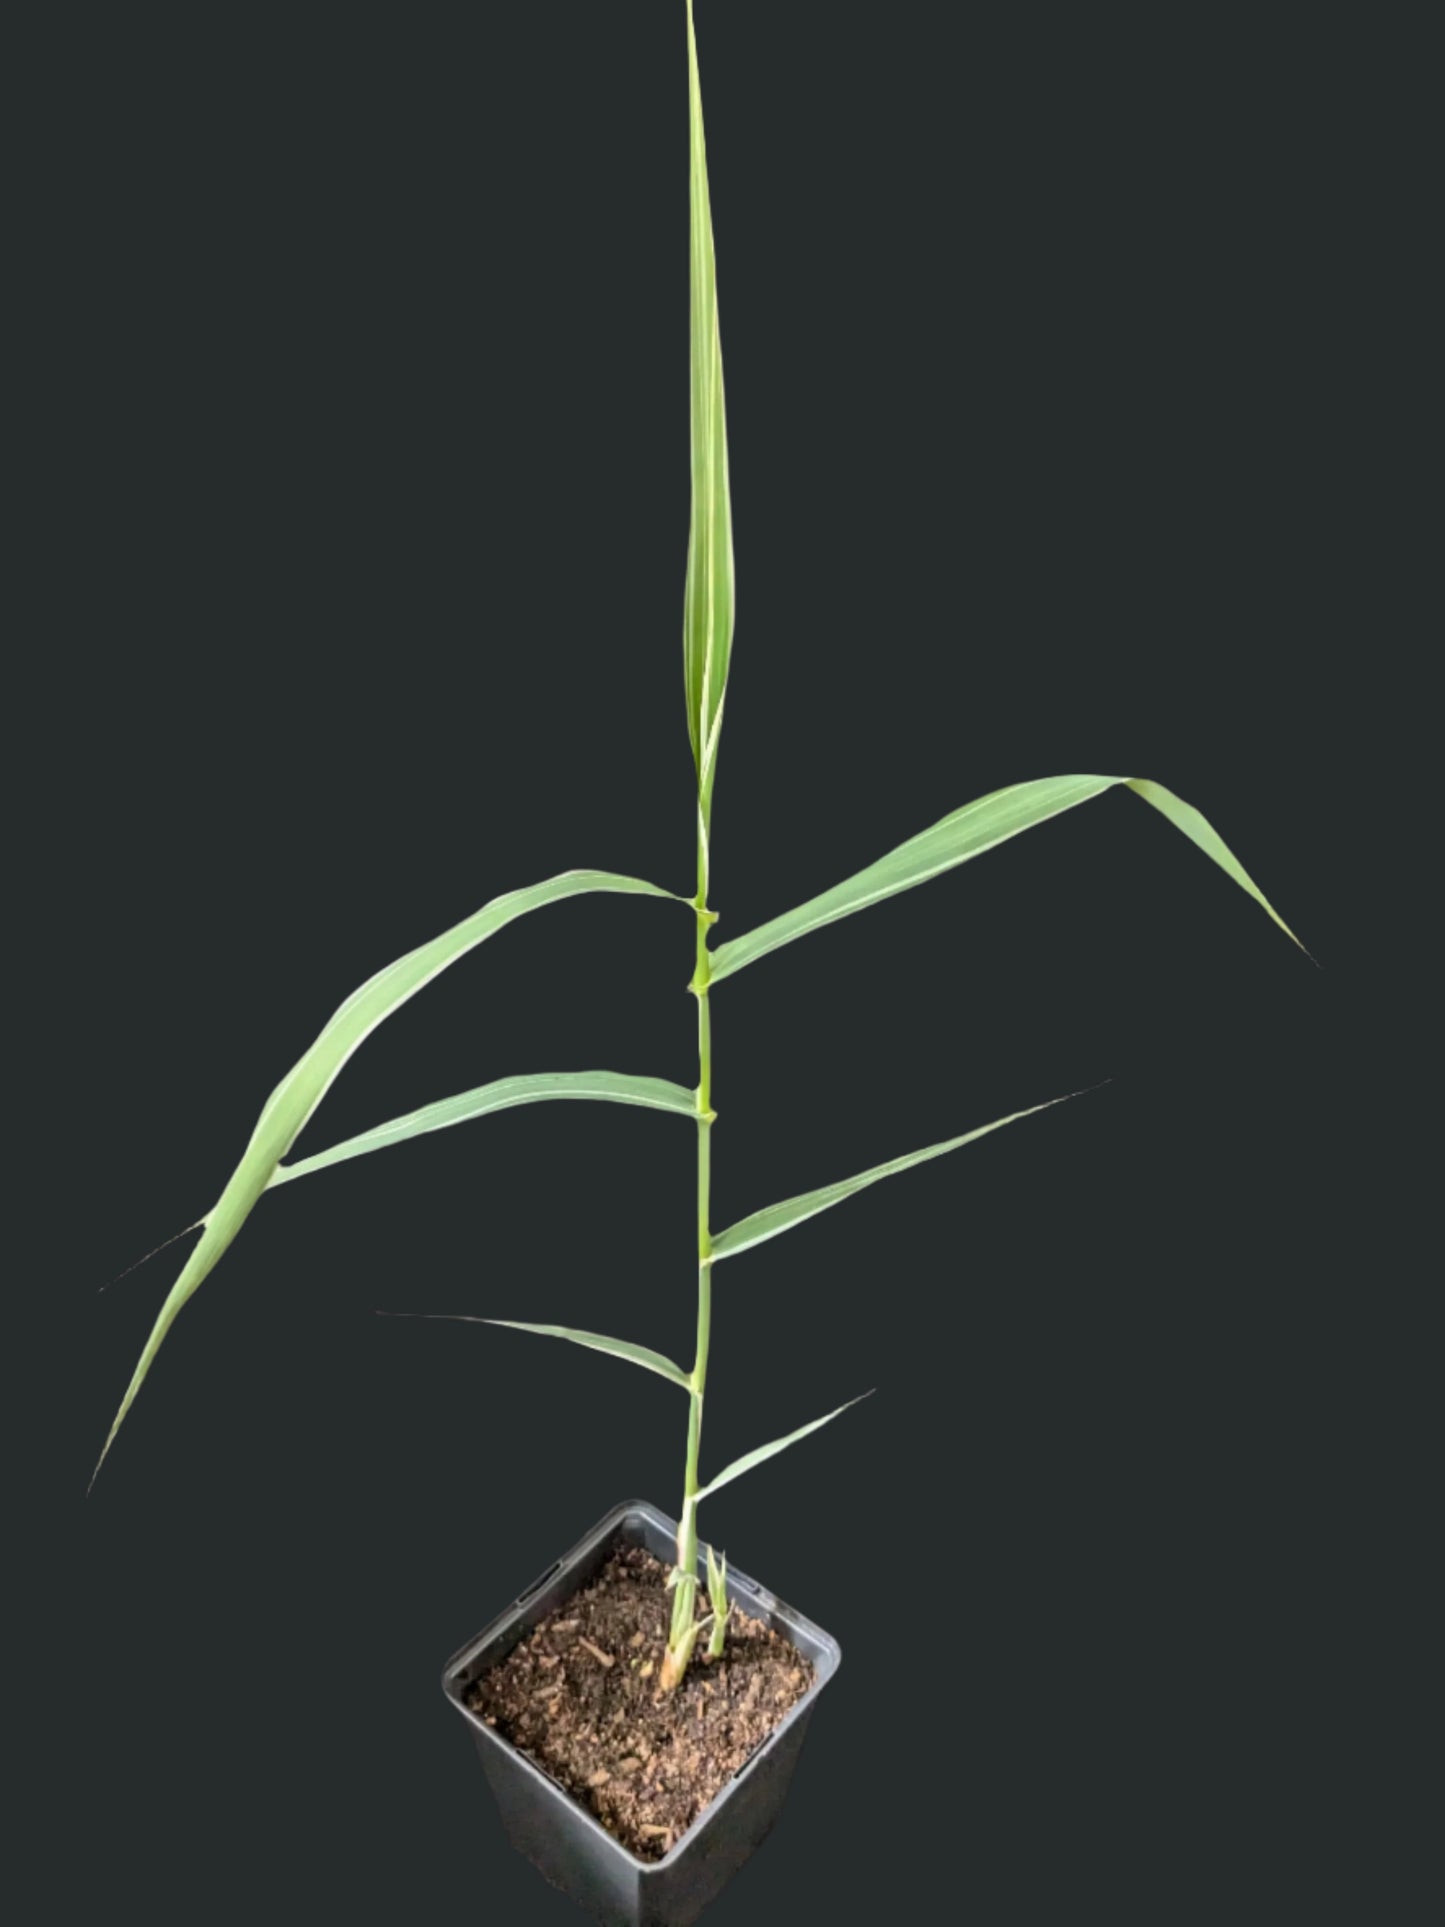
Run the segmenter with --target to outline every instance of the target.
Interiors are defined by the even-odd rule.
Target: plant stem
[[[697,1174],[698,1282],[696,1347],[693,1370],[682,1515],[679,1526],[672,1627],[660,1682],[666,1690],[676,1686],[685,1672],[695,1638],[694,1611],[697,1581],[698,1540],[696,1519],[701,1431],[711,1325],[711,1251],[710,1218],[711,1132],[715,1117],[711,1104],[711,1024],[708,992],[710,967],[706,935],[716,916],[706,907],[707,869],[705,848],[700,841],[695,975],[690,987],[698,1005],[699,1080],[696,1097],[698,1131]]]

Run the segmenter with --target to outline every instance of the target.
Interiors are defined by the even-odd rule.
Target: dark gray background
[[[874,1384],[867,1406],[712,1502],[706,1532],[843,1643],[781,1828],[709,1918],[911,1920],[942,1891],[977,1921],[1289,1919],[1303,1870],[1346,1892],[1353,1833],[1338,1817],[1378,1686],[1357,1615],[1362,1590],[1398,1588],[1372,1464],[1409,1459],[1420,1414],[1392,1385],[1408,1339],[1381,1138],[1420,953],[1390,946],[1371,761],[1408,695],[1415,626],[1394,563],[1423,525],[1372,516],[1408,440],[1394,398],[1413,270],[1387,191],[1415,168],[1402,47],[1165,21],[1124,31],[1033,16],[1005,38],[938,11],[700,6],[735,500],[740,617],[716,803],[715,901],[726,937],[829,885],[973,796],[1020,778],[1084,768],[1159,777],[1204,809],[1325,966],[1318,970],[1151,811],[1110,795],[953,876],[767,959],[716,995],[716,1223],[1055,1093],[1114,1079],[1089,1097],[882,1188],[719,1273],[705,1461],[725,1459]],[[685,1413],[667,1387],[585,1353],[480,1328],[379,1321],[377,1307],[557,1319],[690,1350],[692,1136],[672,1119],[592,1106],[540,1106],[358,1162],[268,1198],[175,1330],[90,1501],[84,1481],[178,1255],[94,1289],[214,1198],[270,1088],[350,987],[497,893],[578,864],[690,887],[693,827],[678,634],[687,512],[685,71],[681,5],[75,18],[19,70],[39,110],[22,196],[34,245],[26,554],[39,568],[19,724],[33,1085],[19,1380],[24,1508],[41,1530],[20,1586],[40,1621],[18,1665],[48,1716],[28,1748],[55,1913],[93,1919],[127,1897],[147,1921],[572,1919],[505,1845],[438,1675],[445,1656],[620,1497],[676,1501]],[[690,926],[669,904],[585,898],[520,923],[457,967],[366,1044],[305,1137],[307,1148],[510,1071],[608,1066],[693,1081]]]

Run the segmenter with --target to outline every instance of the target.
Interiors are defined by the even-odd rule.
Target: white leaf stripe
[[[1072,1093],[1006,1116],[961,1135],[885,1162],[856,1175],[762,1209],[730,1227],[713,1239],[712,1260],[713,1264],[756,1246],[833,1207],[887,1177],[961,1148],[1015,1121],[1056,1105],[1079,1093]]]
[[[700,81],[691,5],[688,14],[689,107],[690,335],[690,392],[692,496],[684,612],[684,661],[689,734],[697,770],[700,802],[705,819],[709,813],[735,617],[735,587],[726,424],[715,265]]]
[[[575,870],[495,898],[470,917],[380,970],[341,1004],[308,1051],[267,1100],[247,1151],[274,1149],[275,1160],[285,1155],[346,1062],[377,1026],[456,961],[518,917],[575,895],[602,892],[670,897],[674,894],[641,880],[604,872]]]
[[[709,1483],[701,1487],[695,1496],[698,1501],[714,1493],[733,1480],[829,1423],[853,1405],[872,1395],[871,1390],[852,1399],[833,1411],[803,1426],[786,1436],[749,1452],[731,1463]]]
[[[427,1133],[448,1128],[500,1110],[529,1103],[563,1099],[608,1101],[674,1112],[696,1121],[695,1093],[665,1080],[603,1071],[519,1075],[499,1080],[401,1116],[295,1163],[278,1165],[272,1177],[271,1188],[320,1169]]]
[[[1199,811],[1163,786],[1147,780],[1097,775],[1070,775],[1017,784],[975,800],[904,843],[873,864],[821,894],[722,945],[713,954],[711,981],[718,982],[781,946],[904,890],[911,889],[1110,789],[1124,786],[1159,811],[1254,899],[1293,941],[1299,942],[1222,839]]]
[[[480,1317],[475,1315],[430,1313],[384,1313],[385,1316],[423,1318],[446,1321],[479,1323],[558,1338],[632,1362],[667,1379],[690,1393],[692,1388],[690,1377],[667,1357],[647,1347],[588,1331],[548,1324]]]
[[[361,1043],[386,1019],[450,965],[523,914],[576,895],[597,892],[647,895],[687,902],[644,880],[601,871],[573,870],[498,897],[460,923],[383,968],[347,997],[303,1056],[270,1094],[240,1161],[215,1204],[203,1219],[203,1234],[167,1295],[134,1371],[97,1462],[99,1470],[175,1318],[227,1250],[337,1075]]]

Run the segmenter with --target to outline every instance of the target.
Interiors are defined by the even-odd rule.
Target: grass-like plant
[[[710,1626],[709,1653],[722,1652],[727,1626],[726,1564],[706,1548],[710,1618],[697,1618],[699,1505],[706,1497],[838,1416],[846,1405],[746,1454],[703,1482],[700,1459],[715,1267],[889,1176],[963,1146],[1044,1106],[1031,1107],[757,1212],[714,1235],[709,1206],[713,1126],[710,1003],[715,987],[775,949],[924,882],[1118,785],[1157,809],[1292,933],[1201,813],[1156,782],[1114,776],[1072,775],[1022,782],[971,802],[836,886],[741,936],[712,949],[710,845],[715,778],[734,629],[734,561],[714,250],[692,0],[688,0],[692,507],[684,603],[684,686],[696,781],[697,876],[691,899],[630,876],[578,869],[512,892],[380,971],[345,1000],[307,1052],[272,1092],[226,1189],[200,1223],[202,1234],[161,1309],[101,1453],[102,1463],[175,1317],[219,1260],[264,1192],[330,1165],[515,1105],[559,1098],[604,1100],[672,1111],[694,1124],[697,1141],[697,1345],[690,1371],[644,1345],[554,1325],[482,1320],[570,1340],[644,1367],[673,1382],[687,1397],[689,1412],[671,1630],[661,1683],[671,1689],[684,1676],[700,1633]],[[657,1078],[597,1071],[512,1076],[426,1107],[292,1164],[283,1162],[345,1062],[378,1025],[455,961],[522,915],[571,896],[597,891],[670,897],[687,907],[695,922],[695,966],[690,988],[697,1007],[699,1079],[693,1091]]]

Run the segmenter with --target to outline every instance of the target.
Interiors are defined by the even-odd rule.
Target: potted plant
[[[1045,1106],[1034,1105],[766,1208],[716,1232],[709,1211],[713,1127],[711,997],[717,986],[778,948],[932,878],[1112,788],[1123,786],[1161,813],[1286,927],[1200,812],[1152,780],[1082,774],[1021,782],[964,806],[841,883],[753,930],[713,944],[712,804],[734,628],[731,512],[714,253],[692,0],[687,17],[690,116],[692,509],[684,605],[684,694],[696,779],[697,874],[691,895],[616,873],[574,870],[507,894],[376,974],[349,997],[267,1101],[243,1155],[162,1307],[101,1453],[103,1462],[177,1313],[215,1266],[265,1191],[333,1164],[515,1105],[563,1098],[649,1106],[686,1118],[697,1139],[697,1343],[688,1368],[639,1342],[550,1324],[478,1318],[593,1348],[668,1379],[687,1405],[682,1491],[675,1520],[640,1501],[617,1506],[447,1664],[444,1687],[471,1726],[513,1837],[555,1879],[607,1920],[683,1921],[695,1917],[774,1820],[814,1704],[840,1657],[828,1635],[735,1568],[700,1537],[700,1505],[710,1494],[836,1418],[856,1397],[706,1476],[701,1456],[715,1267],[912,1165],[946,1154]],[[646,1075],[590,1071],[510,1077],[440,1101],[293,1163],[284,1161],[348,1058],[380,1023],[460,957],[523,914],[588,891],[675,899],[693,931],[699,1082],[691,1089]]]

